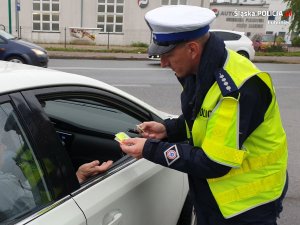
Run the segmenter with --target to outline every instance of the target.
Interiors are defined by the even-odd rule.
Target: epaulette
[[[215,77],[220,89],[223,96],[235,96],[235,93],[237,93],[238,89],[236,85],[228,73],[222,68],[216,72],[215,73]]]

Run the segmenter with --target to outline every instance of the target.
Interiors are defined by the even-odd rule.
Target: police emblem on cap
[[[180,158],[177,147],[178,146],[174,145],[172,146],[166,150],[164,151],[164,155],[168,165],[169,166],[174,163],[174,162]]]

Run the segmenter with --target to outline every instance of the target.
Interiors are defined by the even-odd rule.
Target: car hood
[[[45,49],[35,44],[22,40],[15,40],[13,41],[21,45],[24,45],[30,48],[33,48],[41,50],[45,52]]]

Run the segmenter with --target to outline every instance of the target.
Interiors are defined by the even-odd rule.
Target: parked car
[[[210,31],[220,38],[224,40],[226,47],[233,50],[251,60],[253,60],[255,55],[255,52],[252,41],[243,33],[245,32],[234,31],[215,29],[211,29]]]
[[[10,61],[13,62],[34,65],[34,66],[47,67],[48,65],[48,57],[47,53],[45,49],[35,44],[19,39],[8,33],[3,30],[0,29],[0,60]]]
[[[225,44],[227,48],[231,49],[251,60],[253,60],[255,55],[255,51],[251,40],[242,32],[233,31],[223,30],[210,29],[210,31],[220,38],[223,39]],[[156,60],[160,60],[160,56],[158,55],[148,55],[148,58],[151,59]]]
[[[253,45],[255,49],[255,51],[265,51],[272,46],[275,46],[279,49],[277,50],[287,51],[288,49],[287,45],[285,42],[283,37],[281,36],[276,36],[272,34],[255,34],[252,38]]]
[[[0,61],[0,199],[0,224],[51,225],[55,224],[66,225],[81,225],[85,224],[94,225],[105,224],[142,225],[173,225],[185,219],[179,215],[193,215],[188,193],[188,186],[186,174],[166,168],[143,159],[137,160],[123,153],[114,138],[116,133],[122,131],[133,137],[139,135],[132,130],[139,123],[150,120],[160,121],[170,116],[158,110],[130,95],[112,86],[87,77],[26,65]],[[76,177],[75,172],[79,165],[97,159],[101,162],[113,159],[114,164],[107,172],[94,176],[80,185]]]

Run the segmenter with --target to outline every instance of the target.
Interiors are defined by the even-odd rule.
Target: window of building
[[[284,38],[286,33],[287,32],[278,32],[278,36],[280,36]]]
[[[241,24],[237,24],[236,27],[241,28],[247,28],[247,24],[243,23]]]
[[[248,28],[263,28],[263,24],[250,24],[249,23]]]
[[[33,29],[35,31],[50,31],[48,32],[55,31],[59,31],[59,15],[60,7],[59,0],[33,0],[33,15],[32,13]]]
[[[230,22],[244,22],[244,19],[243,18],[229,17],[225,19],[227,20],[225,21]]]
[[[165,5],[185,5],[187,4],[187,0],[162,0],[162,3],[160,4]]]
[[[97,23],[97,27],[103,29],[100,31],[104,32],[108,32],[119,33],[123,32],[123,26],[124,6],[124,0],[98,0],[98,8]]]

